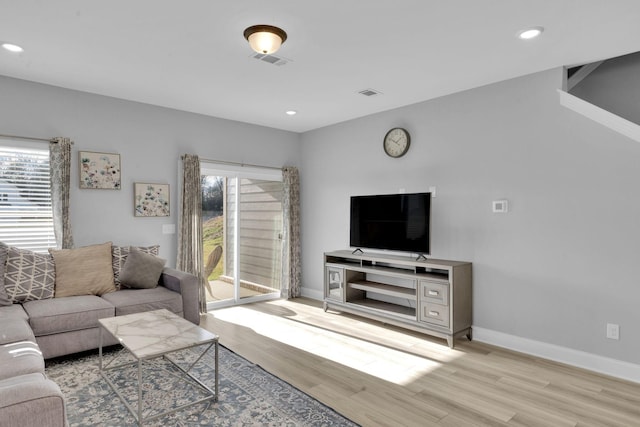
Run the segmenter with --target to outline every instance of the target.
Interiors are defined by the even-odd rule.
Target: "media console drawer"
[[[421,303],[420,306],[419,321],[427,322],[435,324],[446,327],[449,327],[449,307],[444,305],[429,303]]]
[[[428,302],[445,305],[448,305],[448,300],[449,288],[448,284],[431,282],[429,281],[419,281],[419,293],[421,302]]]

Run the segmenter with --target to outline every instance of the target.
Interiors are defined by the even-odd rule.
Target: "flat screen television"
[[[351,196],[350,221],[350,246],[357,248],[382,249],[415,253],[423,255],[430,255],[430,219],[431,193],[413,193],[411,194],[400,194],[357,196]]]

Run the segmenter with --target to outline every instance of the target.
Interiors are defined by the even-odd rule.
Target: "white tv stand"
[[[324,297],[324,311],[332,308],[446,339],[449,347],[453,348],[455,336],[466,335],[468,339],[472,339],[471,323],[472,319],[472,265],[468,262],[428,259],[415,260],[409,257],[361,253],[344,250],[324,253],[325,274]]]

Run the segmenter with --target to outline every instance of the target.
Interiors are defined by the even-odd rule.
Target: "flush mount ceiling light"
[[[523,30],[518,33],[518,37],[521,39],[526,40],[533,39],[541,35],[545,28],[541,27],[532,27]]]
[[[297,114],[297,111],[293,110],[287,110],[289,111],[284,112],[288,115],[292,116]]]
[[[287,39],[287,35],[285,31],[277,27],[268,25],[256,25],[247,28],[244,32],[244,36],[248,41],[252,49],[257,52],[263,54],[274,54]]]
[[[9,43],[2,43],[2,47],[8,51],[12,52],[17,53],[23,52],[24,49],[21,47],[17,45]]]

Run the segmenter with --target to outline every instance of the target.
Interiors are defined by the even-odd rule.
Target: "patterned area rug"
[[[217,402],[205,402],[162,417],[143,425],[153,426],[358,426],[311,397],[220,345],[219,360],[220,371],[219,384],[220,395]],[[66,397],[69,426],[136,426],[135,420],[125,406],[101,376],[98,369],[99,358],[96,351],[68,357],[47,360],[46,374],[59,385]],[[155,408],[146,410],[143,417],[148,417],[202,397],[203,393],[199,387],[183,381],[177,381],[173,375],[179,371],[170,363],[161,359],[157,359],[143,369],[143,397],[144,407]],[[109,371],[108,376],[132,405],[137,409],[137,365]],[[214,353],[212,348],[192,369],[194,376],[214,390]],[[174,354],[173,359],[184,368],[197,358],[197,353],[192,350]],[[105,361],[113,358],[121,352],[116,348],[105,352]],[[127,360],[126,352],[122,352],[125,358],[118,361]]]

